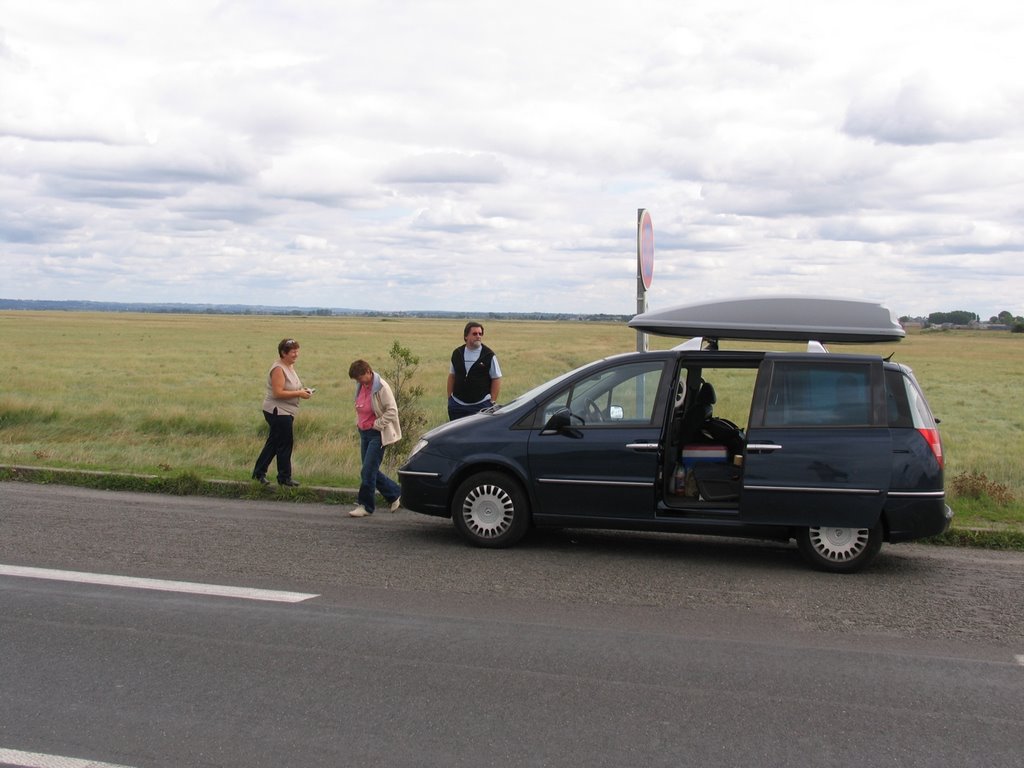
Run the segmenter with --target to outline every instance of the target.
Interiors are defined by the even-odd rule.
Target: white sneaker
[[[401,498],[399,497],[394,500],[390,505],[389,509],[391,513],[397,512],[401,505]]]
[[[349,516],[354,517],[364,517],[373,513],[367,511],[363,505],[359,505],[348,512]]]

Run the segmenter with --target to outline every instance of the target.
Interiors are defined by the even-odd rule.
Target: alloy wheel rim
[[[864,528],[834,527],[819,527],[809,529],[810,541],[815,551],[822,557],[830,561],[837,562],[848,561],[855,558],[867,549],[870,536],[870,529]]]
[[[463,502],[462,511],[463,520],[474,534],[487,538],[493,538],[507,531],[511,526],[515,510],[511,496],[501,487],[493,485],[483,485],[472,489]]]

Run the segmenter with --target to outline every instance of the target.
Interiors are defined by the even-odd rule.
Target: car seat
[[[711,417],[717,398],[714,388],[710,382],[704,381],[700,386],[692,402],[685,410],[679,423],[678,432],[678,444],[684,444],[694,438],[700,433],[703,423]]]

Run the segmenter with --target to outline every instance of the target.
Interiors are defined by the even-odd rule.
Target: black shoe
[[[279,480],[278,483],[280,486],[297,487],[301,484],[289,478],[285,480]]]
[[[265,474],[258,474],[254,472],[252,475],[252,479],[259,481],[263,485],[265,486],[270,484],[270,482],[267,478]]]

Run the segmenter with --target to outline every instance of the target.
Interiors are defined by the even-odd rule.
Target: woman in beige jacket
[[[393,513],[400,507],[400,485],[379,470],[386,446],[396,443],[401,439],[401,430],[397,405],[393,392],[387,382],[371,369],[370,364],[363,360],[356,360],[349,367],[349,377],[357,382],[354,399],[357,426],[359,434],[362,464],[357,506],[348,513],[353,517],[363,517],[373,513],[375,509],[375,493],[379,491]]]

